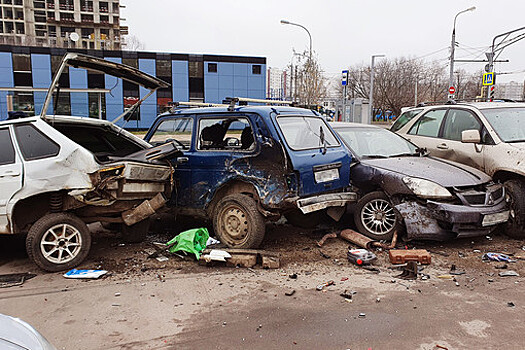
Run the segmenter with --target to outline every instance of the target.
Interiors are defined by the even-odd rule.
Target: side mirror
[[[471,129],[473,130],[466,130],[462,131],[462,135],[461,140],[464,143],[474,143],[478,144],[481,143],[481,136],[479,130]]]

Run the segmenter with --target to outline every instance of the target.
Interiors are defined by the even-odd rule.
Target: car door
[[[184,207],[190,205],[192,200],[192,181],[191,179],[192,159],[195,152],[193,141],[194,137],[193,135],[195,119],[195,115],[185,115],[183,116],[170,116],[162,117],[146,136],[145,140],[154,145],[162,144],[168,141],[174,141],[184,154],[181,156],[177,156],[170,160],[175,168],[174,177],[175,183],[174,196],[170,199],[171,204]]]
[[[439,138],[441,127],[447,113],[448,108],[432,109],[417,118],[419,119],[414,123],[405,136],[406,139],[412,142],[421,148],[426,148],[432,155],[436,155],[442,140]]]
[[[2,127],[0,130],[0,208],[0,233],[5,233],[9,232],[9,222],[8,213],[9,201],[15,193],[21,189],[22,185],[22,177],[23,165],[20,157],[16,151],[13,142],[14,138],[12,137],[8,127]]]
[[[482,125],[476,115],[469,110],[457,108],[450,108],[445,118],[441,132],[440,139],[436,147],[433,151],[433,154],[438,157],[447,159],[471,166],[481,170],[484,168],[483,154],[479,146],[472,143],[465,143],[461,142],[462,132],[466,130],[478,130],[482,136]]]

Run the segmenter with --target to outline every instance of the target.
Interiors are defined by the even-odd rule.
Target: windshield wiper
[[[418,152],[414,153],[410,152],[405,152],[407,153],[402,153],[391,155],[389,156],[392,157],[396,157],[413,156],[419,156],[422,154]]]
[[[381,158],[383,159],[388,158],[390,157],[386,155],[370,154],[368,155],[362,155],[363,158],[370,158],[372,159],[377,158]]]

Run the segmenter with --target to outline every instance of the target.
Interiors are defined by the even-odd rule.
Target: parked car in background
[[[319,212],[327,210],[338,220],[343,214],[345,206],[355,199],[355,193],[348,192],[350,172],[350,156],[340,139],[317,112],[305,109],[282,106],[235,106],[235,99],[230,106],[195,108],[181,108],[159,116],[144,138],[152,144],[161,144],[168,141],[176,142],[185,154],[171,159],[176,168],[174,175],[178,191],[171,199],[169,204],[180,214],[199,217],[213,223],[214,230],[219,239],[230,247],[245,248],[255,248],[262,242],[265,232],[265,221],[276,220],[285,215],[291,223],[315,222]]]
[[[516,238],[525,238],[525,104],[508,102],[477,102],[475,103],[461,103],[426,107],[423,112],[399,129],[398,133],[419,146],[427,149],[431,155],[459,162],[481,170],[493,177],[494,180],[505,184],[506,190],[506,197],[510,210],[510,218],[505,227],[505,231],[508,236]]]
[[[124,238],[131,242],[145,238],[149,226],[147,218],[164,205],[172,190],[171,176],[173,167],[163,158],[179,153],[174,144],[167,144],[162,147],[154,148],[144,141],[108,121],[95,119],[45,114],[62,71],[69,66],[110,74],[138,84],[153,91],[168,84],[133,68],[94,57],[69,53],[65,57],[51,85],[41,116],[6,120],[0,123],[0,234],[18,234],[27,233],[26,246],[29,257],[41,268],[48,271],[57,271],[69,269],[81,263],[88,254],[92,240],[86,223],[101,222],[121,224]]]
[[[0,314],[0,349],[5,350],[56,350],[56,348],[43,337],[34,327],[18,318]]]
[[[374,126],[350,123],[332,123],[334,128],[352,152],[351,184],[358,188],[360,197],[353,211],[355,224],[362,234],[377,240],[391,239],[396,230],[406,228],[407,239],[420,239],[443,240],[458,237],[467,237],[485,235],[493,231],[499,224],[507,221],[509,215],[504,198],[505,191],[502,185],[494,183],[489,176],[473,168],[449,161],[427,156],[424,151],[391,131]]]

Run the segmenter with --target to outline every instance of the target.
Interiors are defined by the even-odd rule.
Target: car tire
[[[308,228],[312,228],[318,225],[321,221],[321,211],[314,212],[312,213],[304,214],[299,210],[295,210],[290,212],[285,213],[284,215],[289,224],[296,227],[308,229]]]
[[[42,269],[51,272],[61,271],[70,269],[80,264],[88,255],[91,245],[91,236],[87,225],[80,219],[74,215],[69,213],[52,213],[44,216],[34,223],[29,230],[26,240],[26,248],[28,256],[32,260]]]
[[[122,237],[124,242],[129,243],[138,243],[143,242],[146,238],[149,231],[151,225],[149,218],[139,222],[133,225],[129,226],[122,224]]]
[[[506,200],[510,210],[509,221],[503,225],[504,229],[506,235],[512,238],[519,239],[525,238],[525,182],[518,180],[510,180],[505,182],[506,196]]]
[[[360,199],[357,204],[354,211],[354,221],[359,232],[366,236],[375,240],[388,240],[392,239],[394,232],[400,228],[399,217],[389,198],[388,198],[384,192],[379,191],[375,191],[367,194]]]
[[[265,233],[265,222],[264,218],[257,208],[257,205],[254,199],[248,196],[240,194],[233,194],[220,199],[215,208],[213,218],[213,226],[215,233],[220,241],[231,248],[256,248],[262,243]]]

